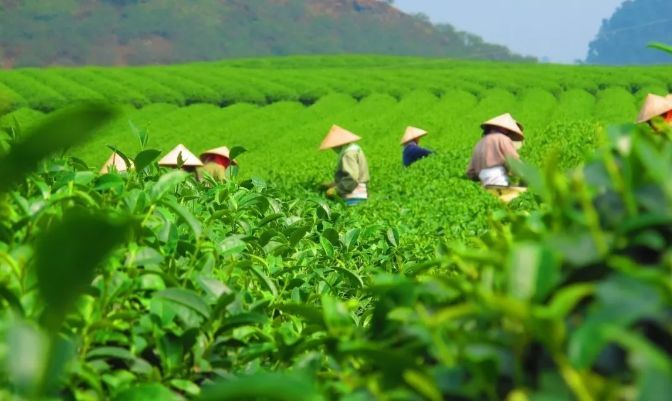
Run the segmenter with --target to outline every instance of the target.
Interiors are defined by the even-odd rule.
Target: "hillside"
[[[298,54],[339,54],[343,53],[439,56],[507,60],[520,59],[504,47],[485,43],[477,36],[457,31],[448,25],[434,26],[420,16],[407,15],[385,2],[373,0],[195,0],[188,1],[168,0],[73,0],[63,1],[41,0],[0,0],[0,65],[5,68],[28,66],[73,65],[142,65],[214,60],[225,58]]]
[[[595,40],[591,42],[587,62],[594,64],[646,64],[669,63],[669,57],[663,53],[647,48],[647,44],[654,42],[672,43],[672,19],[668,16],[672,15],[672,2],[668,0],[627,0],[619,7],[610,19],[604,21],[599,33]]]

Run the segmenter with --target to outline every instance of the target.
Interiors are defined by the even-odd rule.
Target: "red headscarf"
[[[222,166],[225,168],[228,168],[230,164],[230,159],[220,155],[215,155],[211,154],[207,156],[206,161],[209,162],[213,162]]]
[[[671,125],[672,125],[672,111],[670,111],[666,113],[667,114],[663,116],[665,120],[665,122]]]

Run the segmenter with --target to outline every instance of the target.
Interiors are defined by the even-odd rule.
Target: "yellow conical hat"
[[[320,150],[324,150],[333,148],[361,140],[361,138],[353,133],[342,128],[334,124],[320,146]]]
[[[184,161],[183,166],[188,167],[196,167],[203,166],[203,163],[191,152],[183,145],[179,144],[158,162],[160,166],[174,167],[178,165],[178,156]]]
[[[415,139],[420,138],[428,134],[428,132],[422,129],[414,127],[409,126],[406,130],[404,135],[401,140],[401,145],[404,145]]]
[[[653,94],[649,94],[645,100],[637,120],[637,123],[644,123],[649,121],[656,117],[660,116],[672,110],[672,101],[669,97],[667,98]]]
[[[100,170],[100,174],[108,174],[114,170],[118,172],[123,172],[128,170],[125,160],[114,151],[108,159]],[[133,164],[131,160],[131,168],[133,168]]]
[[[514,134],[514,140],[520,141],[524,140],[523,126],[514,119],[510,113],[506,113],[485,122],[480,127],[484,129],[489,126],[502,128],[507,130]]]
[[[222,156],[228,158],[230,158],[230,151],[228,147],[224,146],[216,148],[203,152],[200,156],[202,158],[207,155],[217,155]]]

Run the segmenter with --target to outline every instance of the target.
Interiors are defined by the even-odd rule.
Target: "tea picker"
[[[105,163],[100,170],[100,174],[107,174],[113,172],[124,172],[130,169],[129,168],[126,162],[120,155],[115,152],[114,151]],[[134,168],[132,161],[129,161],[131,165],[130,166],[131,169]]]
[[[199,158],[198,158],[182,144],[179,144],[158,162],[159,166],[174,168],[181,168],[188,172],[195,172],[196,168],[204,166]]]
[[[368,198],[368,183],[370,179],[369,172],[368,163],[363,151],[355,142],[359,141],[361,138],[353,133],[334,124],[320,146],[321,151],[329,149],[333,149],[339,156],[337,167],[334,174],[334,182],[326,185],[327,189],[326,196],[333,197],[340,196],[348,206],[353,206],[365,202]]]
[[[672,126],[672,95],[664,97],[653,94],[649,94],[645,100],[637,120],[638,124],[649,124],[654,131],[659,131],[655,124],[656,123],[655,119],[660,118],[664,120],[666,124]]]
[[[230,150],[225,146],[224,146],[206,151],[200,155],[200,159],[204,166],[197,168],[197,178],[202,181],[206,173],[213,177],[216,181],[224,181],[226,177],[226,171],[231,164],[237,165],[237,162],[230,159]]]
[[[417,161],[432,154],[433,152],[427,149],[420,147],[419,144],[420,139],[428,134],[428,132],[419,128],[413,127],[407,127],[404,135],[401,140],[401,144],[404,148],[402,154],[403,166],[408,167]]]
[[[483,136],[474,149],[470,163],[466,174],[469,179],[480,182],[485,189],[497,196],[503,201],[507,203],[514,199],[527,190],[526,188],[511,186],[509,169],[507,165],[507,158],[520,159],[518,151],[522,146],[524,139],[523,126],[507,113],[482,123]]]

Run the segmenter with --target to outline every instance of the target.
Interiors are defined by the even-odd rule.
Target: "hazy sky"
[[[505,45],[516,52],[541,58],[546,57],[555,62],[572,62],[577,59],[585,59],[589,43],[596,35],[601,25],[602,20],[611,16],[615,10],[625,0],[396,0],[394,5],[407,12],[421,12],[428,15],[433,22],[447,22],[459,29],[477,34],[488,41]]]

